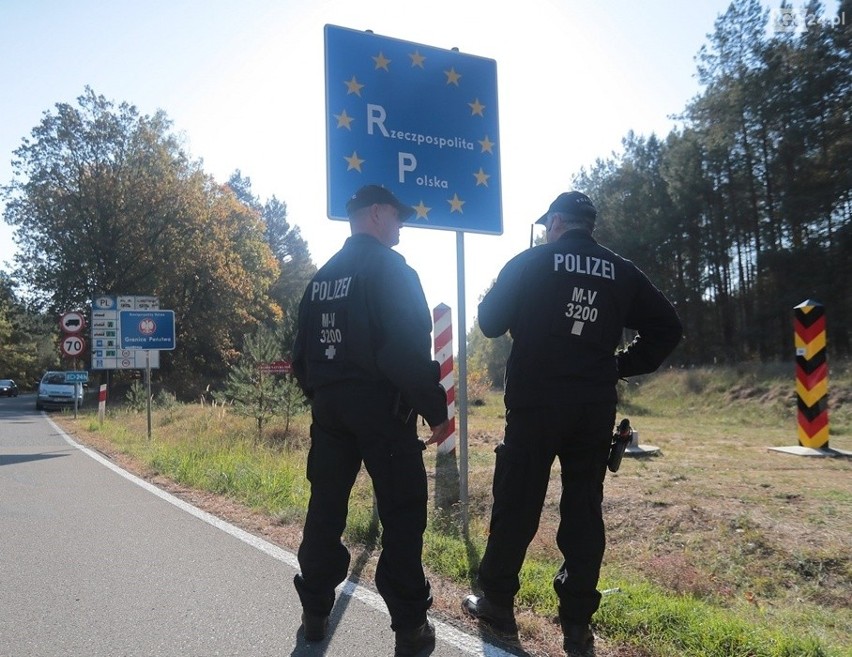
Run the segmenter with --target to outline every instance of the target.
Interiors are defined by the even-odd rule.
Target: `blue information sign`
[[[89,379],[88,372],[84,370],[78,370],[74,371],[65,371],[65,379],[66,383],[83,383],[88,382]]]
[[[496,68],[494,60],[334,26],[325,25],[328,198],[328,217],[346,221],[346,201],[362,184],[383,184],[416,211],[406,225],[448,230],[502,234],[502,212]]]
[[[173,350],[175,346],[175,334],[174,311],[168,310],[144,310],[140,311],[119,311],[119,317],[121,348],[131,350]]]

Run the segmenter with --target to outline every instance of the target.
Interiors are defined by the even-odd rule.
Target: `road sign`
[[[67,335],[62,338],[60,346],[62,353],[70,357],[78,356],[84,352],[86,344],[84,339],[75,335]]]
[[[63,332],[67,334],[76,334],[82,331],[85,327],[85,318],[82,312],[73,311],[71,312],[66,312],[60,316],[60,327]]]
[[[83,383],[88,382],[89,379],[88,372],[84,370],[80,370],[76,371],[65,371],[65,379],[66,383]]]
[[[405,226],[496,234],[502,234],[500,147],[497,104],[496,64],[494,60],[326,24],[325,31],[327,165],[328,177],[328,217],[346,221],[346,201],[362,185],[372,183],[384,185],[417,211]]]
[[[96,297],[93,303],[93,309],[102,310],[114,310],[116,306],[116,298],[113,296],[107,296],[105,295]]]
[[[159,298],[154,296],[120,296],[102,295],[94,297],[91,321],[91,370],[115,369],[124,370],[132,369],[155,368],[159,367],[159,350],[136,350],[120,349],[119,307],[123,310],[159,310]]]
[[[119,319],[121,348],[131,350],[173,350],[175,346],[174,310],[158,310],[136,311],[120,310]]]
[[[260,363],[258,366],[261,372],[269,374],[287,374],[291,372],[291,362],[282,360],[280,361],[275,361],[267,363]]]
[[[138,296],[134,297],[134,307],[131,309],[140,310],[159,310],[159,298],[155,296]]]

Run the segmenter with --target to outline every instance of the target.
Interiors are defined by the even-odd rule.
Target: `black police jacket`
[[[360,381],[384,384],[401,394],[403,403],[425,418],[431,427],[447,419],[446,393],[440,385],[438,364],[431,359],[431,317],[419,278],[402,256],[368,234],[356,234],[347,239],[342,248],[317,273],[307,287],[300,303],[293,355],[293,373],[309,399],[318,388],[345,381]]]
[[[509,261],[501,271],[494,285],[478,305],[478,323],[486,337],[497,337],[510,330],[513,343],[506,370],[505,399],[508,408],[557,405],[567,403],[617,401],[615,383],[619,378],[655,371],[682,338],[682,325],[673,306],[634,264],[602,246],[585,230],[569,230],[556,241],[528,249]],[[626,349],[616,354],[624,328],[635,329],[639,334]]]

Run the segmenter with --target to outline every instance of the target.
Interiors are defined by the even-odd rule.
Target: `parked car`
[[[38,387],[36,402],[36,410],[41,410],[54,408],[70,408],[74,406],[76,396],[78,408],[83,402],[83,387],[81,383],[71,383],[66,381],[66,373],[62,371],[46,371],[42,377]]]
[[[10,379],[0,379],[0,397],[4,396],[7,397],[18,397],[18,387],[14,380]]]

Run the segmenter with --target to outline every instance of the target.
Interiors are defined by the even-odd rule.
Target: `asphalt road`
[[[291,582],[298,566],[294,555],[190,505],[122,470],[100,454],[74,442],[44,413],[35,411],[32,394],[0,399],[0,657],[174,657],[361,656],[392,655],[394,639],[384,602],[370,590],[347,581],[341,588],[325,642],[308,645],[300,628],[300,605]],[[507,657],[510,653],[436,620],[438,639],[434,657],[479,655]]]

